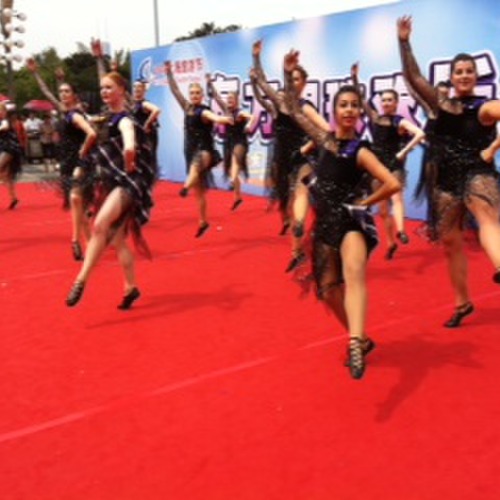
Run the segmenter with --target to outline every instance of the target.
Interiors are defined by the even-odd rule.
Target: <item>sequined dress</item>
[[[242,146],[241,154],[238,154],[241,164],[243,175],[248,179],[248,169],[246,156],[248,151],[248,138],[245,130],[248,120],[240,114],[240,110],[236,110],[231,113],[235,124],[225,126],[225,132],[223,149],[224,167],[224,172],[226,179],[230,174],[231,164],[233,155],[237,146]]]
[[[207,105],[198,105],[191,109],[185,114],[184,125],[185,140],[184,149],[187,173],[193,161],[202,151],[210,152],[211,160],[208,168],[201,172],[203,185],[207,188],[211,181],[208,170],[216,166],[221,160],[221,156],[215,147],[213,133],[213,126],[211,122],[204,122],[202,118],[202,113],[206,110],[211,110]]]
[[[2,120],[1,124],[9,127],[4,130],[0,131],[0,153],[4,152],[10,155],[11,159],[8,163],[6,167],[8,170],[7,174],[10,179],[15,179],[20,174],[22,165],[22,149],[15,131],[9,124],[8,120]]]
[[[431,189],[433,195],[430,225],[438,237],[458,223],[462,223],[466,214],[466,202],[476,197],[486,201],[489,205],[498,207],[500,200],[498,184],[498,174],[493,163],[487,163],[480,157],[480,152],[487,147],[496,136],[496,126],[483,126],[478,119],[478,111],[486,99],[474,95],[458,99],[452,99],[451,103],[458,104],[459,112],[453,112],[440,108],[434,130],[436,171],[436,177]]]
[[[150,254],[141,235],[140,228],[149,221],[150,211],[153,206],[152,189],[155,179],[156,169],[151,141],[140,125],[135,122],[126,112],[110,114],[105,124],[101,139],[97,146],[93,155],[93,160],[99,173],[98,196],[98,204],[102,202],[108,193],[117,188],[122,188],[131,202],[128,211],[124,215],[127,219],[128,227],[131,231],[138,249]],[[135,169],[132,173],[126,172],[123,154],[123,141],[119,126],[121,120],[128,116],[134,123],[136,148]]]
[[[376,227],[371,213],[367,210],[363,210],[353,213],[346,208],[344,204],[354,204],[366,195],[367,181],[367,172],[357,166],[357,154],[362,147],[369,147],[367,142],[357,139],[339,141],[337,154],[323,147],[319,151],[318,162],[312,178],[308,180],[309,188],[315,202],[315,220],[313,228],[313,272],[320,296],[325,286],[325,274],[330,276],[328,285],[334,285],[342,282],[342,276],[340,250],[342,242],[347,233],[351,231],[360,232],[365,239],[368,251],[372,250],[378,242]]]

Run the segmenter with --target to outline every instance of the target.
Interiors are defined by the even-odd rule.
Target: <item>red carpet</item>
[[[353,381],[342,364],[347,339],[333,318],[313,296],[302,297],[299,287],[284,272],[289,256],[289,238],[277,236],[280,226],[277,212],[266,213],[264,199],[247,197],[237,213],[231,213],[232,193],[216,191],[209,194],[212,227],[202,239],[193,238],[197,223],[194,199],[177,197],[178,185],[159,184],[152,220],[145,233],[154,254],[154,261],[139,260],[137,267],[142,297],[130,312],[116,310],[122,294],[121,273],[111,250],[94,272],[79,306],[69,310],[63,302],[79,266],[71,259],[69,219],[53,192],[32,184],[19,185],[21,202],[15,211],[0,210],[0,295],[2,319],[0,352],[2,408],[0,416],[0,499],[61,500],[129,499],[246,500],[453,499],[497,499],[500,468],[500,404],[497,387],[500,376],[499,310],[500,288],[491,282],[492,267],[475,243],[469,247],[471,288],[476,310],[457,331],[439,326],[452,313],[452,299],[440,248],[432,247],[413,234],[417,223],[410,223],[411,244],[400,249],[393,262],[384,261],[382,246],[373,253],[369,274],[370,304],[368,333],[378,342],[363,381]],[[8,205],[3,189],[1,205]]]

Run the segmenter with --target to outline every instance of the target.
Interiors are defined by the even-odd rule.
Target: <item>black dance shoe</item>
[[[297,238],[300,238],[304,236],[304,223],[302,222],[298,222],[294,225],[293,230],[293,236]]]
[[[474,311],[474,305],[470,302],[466,303],[461,305],[456,308],[454,313],[448,321],[444,323],[443,327],[444,326],[448,328],[455,328],[459,326],[464,318],[469,315]]]
[[[184,198],[188,196],[188,188],[184,187],[179,191],[179,196]]]
[[[409,238],[407,234],[403,231],[399,232],[396,235],[400,242],[405,245],[409,243]]]
[[[295,256],[291,259],[285,271],[287,273],[288,273],[294,270],[304,262],[306,258],[306,256],[302,251]]]
[[[8,210],[14,210],[19,202],[20,201],[16,198],[13,198],[11,202],[8,207]]]
[[[399,246],[395,243],[388,248],[388,249],[385,255],[385,259],[388,260],[392,260],[396,251],[398,247]]]
[[[122,302],[116,307],[121,310],[126,310],[130,309],[132,305],[140,296],[141,295],[139,289],[135,287],[131,289],[129,293],[124,296]]]
[[[68,307],[72,307],[76,305],[80,300],[83,294],[85,284],[84,282],[76,281],[73,285],[66,299],[66,304]]]
[[[83,252],[80,243],[77,241],[73,241],[71,245],[72,249],[73,257],[75,261],[83,261],[84,259]]]
[[[289,221],[285,221],[287,222],[284,222],[282,227],[279,233],[280,236],[284,236],[287,233],[290,226],[290,222]]]
[[[208,222],[203,222],[198,228],[198,229],[195,235],[195,238],[199,238],[208,230],[210,226]]]
[[[231,211],[235,211],[243,202],[243,201],[241,198],[237,200],[236,199],[231,208]]]
[[[363,377],[365,370],[364,349],[363,340],[359,338],[354,337],[350,339],[348,350],[349,356],[348,365],[350,374],[353,379],[360,379]]]
[[[493,277],[493,282],[499,284],[500,284],[500,268],[498,268],[494,274]]]
[[[366,337],[361,341],[362,343],[362,348],[363,356],[367,356],[371,351],[375,349],[376,345],[374,341],[368,337]],[[349,348],[348,346],[347,353],[347,358],[344,364],[347,367],[349,367],[350,359],[349,352]]]

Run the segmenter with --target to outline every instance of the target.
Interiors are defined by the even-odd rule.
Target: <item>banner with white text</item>
[[[242,190],[251,194],[262,195],[271,141],[271,118],[254,98],[248,74],[252,64],[252,43],[259,39],[263,40],[262,64],[268,80],[278,87],[283,85],[282,56],[292,48],[299,50],[301,63],[309,73],[305,95],[333,126],[332,109],[333,98],[340,85],[350,82],[351,63],[359,62],[360,80],[372,105],[379,109],[379,91],[392,87],[400,93],[399,113],[420,126],[425,124],[425,115],[408,91],[402,77],[396,33],[396,19],[403,15],[411,15],[413,19],[412,47],[423,73],[433,84],[449,78],[450,60],[459,52],[469,52],[476,60],[479,73],[477,93],[493,98],[498,96],[498,62],[500,58],[500,1],[494,0],[408,0],[392,4],[207,37],[133,52],[132,57],[133,79],[142,78],[149,82],[148,99],[161,107],[159,154],[160,178],[182,182],[186,177],[186,168],[183,151],[183,113],[170,91],[164,72],[164,60],[172,61],[175,79],[186,97],[189,83],[198,82],[205,88],[205,75],[210,72],[216,87],[223,98],[228,91],[239,91],[241,108],[259,117],[249,135],[250,145],[248,159],[250,177]],[[410,155],[407,162],[408,177],[406,197],[407,215],[411,218],[423,218],[426,207],[415,203],[412,195],[419,175],[422,152],[419,146]],[[227,188],[220,167],[215,172],[217,187]],[[213,130],[220,149],[224,132],[222,126]],[[221,111],[206,95],[206,102],[216,113]],[[369,138],[367,127],[364,123],[360,131]]]

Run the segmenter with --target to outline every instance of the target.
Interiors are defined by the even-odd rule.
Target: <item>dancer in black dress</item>
[[[399,94],[391,88],[380,92],[381,104],[381,114],[363,99],[363,107],[368,118],[372,136],[372,149],[382,163],[388,167],[400,181],[404,187],[406,177],[405,166],[407,154],[424,139],[425,135],[424,131],[397,113]],[[386,259],[392,259],[397,249],[396,236],[402,244],[409,244],[409,238],[405,230],[404,223],[405,210],[404,209],[403,190],[393,195],[389,200],[382,200],[377,207],[385,229],[387,240],[387,246]],[[359,67],[357,63],[351,67],[351,74],[354,84],[359,88],[358,77]],[[392,204],[393,215],[389,212]]]
[[[479,228],[479,240],[495,269],[493,281],[500,284],[500,192],[493,157],[500,145],[500,140],[496,139],[496,125],[500,118],[500,100],[490,100],[474,95],[474,90],[477,80],[477,71],[474,59],[469,54],[458,54],[452,62],[450,80],[454,90],[454,98],[440,99],[436,90],[423,76],[412,52],[409,40],[412,29],[411,17],[405,16],[398,19],[397,29],[404,75],[413,89],[435,114],[434,141],[436,148],[437,175],[432,190],[432,223],[434,232],[443,244],[455,300],[455,312],[444,326],[451,328],[458,327],[466,316],[472,313],[474,308],[470,298],[467,280],[467,262],[463,247],[463,223],[466,212],[470,211],[477,221]]]
[[[126,241],[127,235],[131,235],[138,250],[150,258],[150,253],[140,228],[149,220],[150,210],[153,205],[151,190],[155,177],[154,157],[150,141],[140,126],[136,125],[126,108],[126,81],[118,72],[111,72],[104,76],[100,82],[102,100],[109,110],[104,131],[101,136],[93,158],[95,163],[101,174],[98,190],[97,203],[98,209],[84,261],[66,301],[67,306],[74,306],[80,300],[89,277],[109,243],[115,247],[118,260],[124,272],[124,297],[118,308],[124,310],[130,308],[140,295],[136,281],[134,257]]]
[[[58,89],[59,100],[54,96],[40,76],[35,59],[28,59],[27,67],[33,74],[40,88],[44,94],[54,105],[61,116],[58,126],[59,138],[57,153],[60,167],[61,183],[64,199],[64,208],[70,208],[72,223],[72,231],[71,244],[74,260],[83,260],[83,254],[81,242],[83,236],[90,238],[90,232],[86,212],[92,196],[93,171],[92,166],[88,159],[88,155],[96,139],[96,132],[86,118],[81,109],[81,103],[73,86],[67,82],[60,83]]]
[[[315,201],[315,223],[313,231],[313,272],[319,296],[349,333],[348,364],[352,378],[362,378],[365,368],[365,357],[374,347],[374,342],[365,335],[367,296],[365,273],[369,254],[378,241],[374,222],[367,208],[391,196],[401,188],[400,182],[377,158],[370,150],[366,142],[359,139],[356,132],[356,125],[361,115],[361,97],[356,86],[345,86],[340,88],[334,99],[333,110],[336,122],[336,133],[326,132],[310,121],[301,108],[296,91],[293,86],[293,71],[298,63],[298,52],[292,51],[286,55],[284,64],[286,83],[287,101],[292,116],[315,142],[319,150],[318,161],[315,172],[303,179]],[[368,174],[378,180],[378,186],[372,194],[366,197],[364,177]]]
[[[132,98],[133,98],[132,113],[136,122],[141,125],[147,135],[148,135],[152,145],[155,158],[154,163],[157,164],[158,130],[158,120],[161,113],[161,109],[151,102],[146,99],[147,83],[142,80],[136,80],[133,85],[133,89]]]
[[[264,95],[258,84],[257,71],[252,67],[249,72],[249,76],[253,94],[256,100],[262,107],[261,115],[264,113],[267,115],[266,119],[270,124],[270,133],[267,139],[267,158],[264,177],[264,185],[267,198],[268,198],[267,211],[271,211],[274,205],[278,203],[279,210],[282,224],[279,234],[282,236],[286,234],[290,226],[290,212],[288,204],[290,191],[287,173],[279,176],[278,165],[275,159],[275,122],[278,116],[278,110],[272,101]],[[258,120],[264,119],[262,116],[258,116]]]
[[[5,103],[0,103],[0,181],[6,185],[10,198],[9,210],[13,210],[19,202],[16,192],[15,186],[16,178],[21,171],[22,165],[22,148],[20,144],[16,133],[9,118],[7,109]]]
[[[225,115],[231,118],[232,124],[225,126],[223,149],[224,173],[226,178],[229,179],[231,188],[234,192],[234,200],[231,210],[234,212],[243,201],[241,194],[241,185],[240,174],[247,180],[249,176],[247,163],[248,143],[248,134],[255,122],[255,116],[239,107],[239,96],[237,92],[228,92],[225,102],[213,84],[210,74],[206,74],[206,78],[208,91],[215,100]]]
[[[208,230],[209,226],[207,215],[206,191],[211,181],[211,169],[221,161],[221,156],[215,147],[213,135],[213,127],[214,123],[229,125],[233,123],[232,119],[226,116],[216,115],[207,105],[203,104],[203,90],[200,84],[192,82],[189,86],[189,100],[182,94],[173,75],[172,65],[170,61],[165,61],[165,70],[170,88],[175,98],[184,112],[184,131],[185,137],[184,152],[186,161],[187,175],[184,185],[179,194],[185,198],[188,194],[189,190],[193,190],[198,201],[200,220],[195,237],[200,237]]]
[[[406,82],[408,90],[422,108],[427,118],[423,129],[425,134],[425,139],[422,143],[423,150],[419,178],[416,185],[414,193],[414,200],[419,204],[425,201],[427,204],[427,215],[418,232],[425,235],[431,241],[436,241],[436,236],[432,231],[433,224],[427,224],[432,218],[432,193],[429,188],[435,184],[436,174],[436,161],[437,151],[434,139],[434,131],[436,120],[436,116],[424,101],[421,100],[419,95],[413,91],[410,84]],[[443,100],[449,98],[450,90],[450,82],[440,81],[435,85],[438,95],[438,100]]]
[[[264,93],[273,103],[277,111],[277,116],[275,122],[275,131],[276,137],[274,151],[274,163],[276,164],[278,189],[279,197],[284,195],[284,188],[287,184],[292,195],[291,200],[293,220],[292,257],[285,271],[290,272],[303,262],[305,258],[303,247],[304,226],[309,206],[308,193],[301,180],[311,173],[313,167],[307,157],[314,149],[314,142],[309,139],[306,134],[294,121],[290,116],[284,100],[284,93],[276,90],[268,83],[261,64],[260,57],[262,49],[262,40],[253,43],[252,53],[253,57],[253,64],[257,77],[257,83]],[[330,126],[326,121],[317,111],[313,104],[308,100],[301,98],[300,103],[306,116],[324,131],[330,131]],[[307,72],[299,65],[294,69],[293,82],[299,96],[304,91],[307,81]]]

